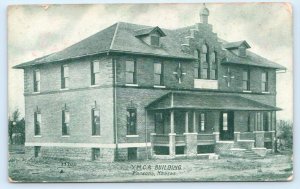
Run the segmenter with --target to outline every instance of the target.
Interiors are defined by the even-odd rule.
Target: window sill
[[[33,137],[39,138],[43,136],[40,135],[36,135]]]
[[[31,93],[33,94],[40,94],[40,91],[36,92]]]
[[[101,85],[90,85],[91,88],[95,87],[99,87]]]
[[[130,138],[139,137],[139,135],[126,135],[127,138]]]
[[[100,135],[93,135],[90,137],[96,138],[100,138],[102,136]]]
[[[270,94],[270,92],[268,91],[264,91],[261,93],[266,94]]]
[[[242,91],[245,93],[252,93],[252,91],[244,90]]]
[[[125,86],[136,87],[138,87],[138,84],[125,84]]]
[[[60,91],[64,91],[69,90],[69,88],[61,88]]]
[[[70,137],[70,135],[62,135],[62,137]]]
[[[154,85],[154,88],[166,88],[166,86],[158,85]]]

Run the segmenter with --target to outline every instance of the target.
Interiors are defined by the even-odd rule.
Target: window
[[[223,113],[223,131],[227,131],[228,129],[228,114],[227,113]]]
[[[205,117],[205,113],[200,113],[199,116],[199,121],[200,131],[205,131],[206,120]]]
[[[128,156],[128,160],[137,160],[137,148],[135,147],[133,148],[128,148],[127,150]]]
[[[40,71],[39,70],[35,70],[33,75],[34,79],[34,92],[40,92]]]
[[[91,65],[91,85],[97,85],[99,84],[100,76],[100,62],[97,60],[96,60],[92,62]]]
[[[129,84],[136,84],[136,62],[134,61],[126,61],[126,83]]]
[[[69,135],[70,133],[69,134],[69,129],[70,115],[68,110],[63,110],[62,113],[62,135]]]
[[[263,72],[262,75],[262,80],[261,87],[263,92],[268,92],[268,73],[267,72]]]
[[[98,160],[100,157],[100,148],[92,148],[92,160]]]
[[[163,113],[155,113],[155,133],[160,134],[165,134],[164,125],[164,120]]]
[[[36,136],[41,135],[41,113],[39,112],[34,112],[34,132]]]
[[[239,56],[244,57],[246,56],[246,48],[244,46],[240,46],[239,49]]]
[[[94,108],[93,110],[92,108],[92,135],[100,135],[100,113],[99,109]]]
[[[213,52],[211,56],[212,57],[211,60],[211,66],[210,79],[215,79],[213,80],[217,79],[217,53],[215,52]]]
[[[162,87],[163,83],[163,64],[158,62],[159,63],[154,63],[154,84],[157,85],[161,85]]]
[[[69,67],[67,65],[63,65],[61,68],[61,88],[64,89],[69,87]]]
[[[243,90],[246,91],[250,91],[250,71],[248,70],[244,70],[243,73],[243,82],[242,80],[243,84]]]
[[[270,117],[270,112],[263,112],[261,116],[262,116],[263,124],[262,122],[263,126],[263,130],[265,131],[269,131],[269,129],[270,131],[269,126],[271,122],[270,119],[271,115]]]
[[[209,58],[208,47],[205,43],[202,47],[201,58],[200,57],[201,61],[201,78],[204,79],[208,79],[209,77]]]
[[[151,36],[151,45],[155,46],[159,46],[159,37],[157,36]]]
[[[201,68],[200,54],[199,50],[195,50],[194,53],[194,57],[198,59],[196,63],[194,65],[194,78],[200,78]]]
[[[136,115],[137,111],[136,108],[130,108],[128,109],[127,110],[127,135],[136,135],[136,120],[137,116]]]

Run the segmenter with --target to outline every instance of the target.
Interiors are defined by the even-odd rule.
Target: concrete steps
[[[245,150],[244,153],[244,158],[249,159],[262,159],[265,157],[262,157],[257,154],[251,150]]]

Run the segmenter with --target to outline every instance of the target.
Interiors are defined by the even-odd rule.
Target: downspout
[[[148,131],[147,124],[147,110],[145,107],[145,137],[146,151],[146,155],[147,161],[149,159],[148,148],[148,136],[147,129]]]
[[[114,140],[115,138],[114,142],[116,146],[115,151],[115,159],[117,159],[118,153],[118,134],[117,123],[117,119],[116,115],[117,117],[116,106],[116,60],[117,59],[113,58],[113,68],[114,72],[113,76],[114,74],[113,89],[113,105],[114,121],[114,134],[115,132]]]

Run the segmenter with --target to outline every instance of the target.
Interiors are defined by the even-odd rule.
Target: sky
[[[97,5],[43,5],[11,6],[8,10],[8,67],[9,114],[18,108],[24,117],[23,75],[23,71],[12,69],[12,66],[61,50],[119,21],[128,22],[152,26],[158,26],[162,28],[173,29],[193,25],[200,22],[199,12],[203,5],[199,4],[103,4]],[[209,23],[213,25],[213,31],[217,33],[219,37],[227,41],[233,41],[246,40],[251,46],[251,51],[263,56],[286,67],[286,73],[277,73],[277,106],[284,109],[277,113],[277,119],[293,120],[293,76],[292,17],[292,9],[288,3],[236,3],[232,4],[214,3],[207,3],[206,6],[210,10]]]

